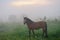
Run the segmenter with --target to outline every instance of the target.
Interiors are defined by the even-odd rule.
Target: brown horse
[[[29,31],[29,38],[31,34],[31,30],[33,33],[35,37],[35,35],[34,30],[37,29],[38,29],[42,28],[43,32],[43,37],[45,33],[45,37],[48,37],[47,32],[47,23],[44,21],[34,22],[30,19],[26,17],[24,17],[24,24],[27,24]]]

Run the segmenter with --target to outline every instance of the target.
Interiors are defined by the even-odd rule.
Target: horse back
[[[38,22],[35,22],[29,25],[28,27],[31,29],[37,29],[44,28],[46,24],[46,22],[42,21]]]

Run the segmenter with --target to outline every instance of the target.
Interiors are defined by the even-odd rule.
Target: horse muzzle
[[[24,22],[24,24],[25,24],[25,23]]]

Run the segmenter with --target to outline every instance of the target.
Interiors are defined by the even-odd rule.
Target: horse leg
[[[47,32],[47,23],[45,26],[45,37],[48,37]]]
[[[44,28],[43,31],[42,37],[44,37]]]
[[[45,37],[48,37],[46,28],[45,31]]]
[[[35,38],[35,34],[33,29],[32,31],[34,39]]]
[[[47,32],[47,31],[44,27],[43,30],[43,35],[44,37],[48,37]]]
[[[31,30],[29,30],[29,39],[31,40]]]

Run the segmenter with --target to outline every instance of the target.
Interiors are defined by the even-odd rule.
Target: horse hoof
[[[45,38],[48,38],[48,36],[45,36]]]

